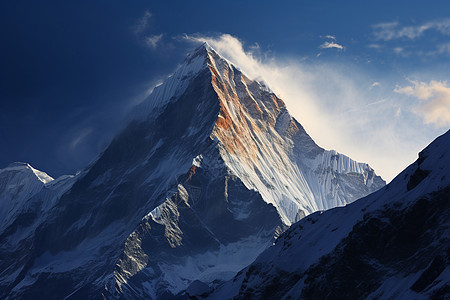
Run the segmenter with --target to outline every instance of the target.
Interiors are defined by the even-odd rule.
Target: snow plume
[[[419,100],[419,104],[413,107],[413,112],[423,117],[425,123],[428,124],[432,123],[439,127],[446,127],[450,126],[450,88],[445,81],[443,82],[431,80],[429,83],[415,81],[411,81],[412,85],[400,88],[398,86],[394,91],[397,93],[404,94],[415,97]]]
[[[412,121],[408,118],[417,118],[415,114],[398,113],[411,111],[402,107],[408,101],[400,102],[392,91],[393,87],[388,84],[391,78],[382,81],[357,68],[344,63],[322,63],[316,59],[310,59],[310,62],[296,58],[278,58],[263,52],[262,47],[245,47],[242,41],[228,33],[217,36],[185,35],[182,39],[197,43],[207,42],[219,53],[244,71],[251,79],[262,80],[280,97],[285,101],[289,110],[319,145],[328,149],[334,149],[361,161],[369,163],[388,182],[403,169],[416,159],[416,153],[430,142],[428,129],[420,126],[416,120]],[[376,78],[378,83],[376,89],[372,89]],[[411,122],[417,126],[411,126]]]

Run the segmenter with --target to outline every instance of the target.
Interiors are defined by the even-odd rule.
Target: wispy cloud
[[[399,54],[403,52],[404,50],[404,48],[402,47],[396,47],[392,50],[396,53]]]
[[[83,129],[79,132],[77,134],[70,143],[70,148],[71,150],[75,150],[80,143],[89,135],[92,133],[93,130],[90,126],[89,128],[85,128]]]
[[[450,43],[446,43],[444,44],[438,45],[437,50],[438,53],[441,54],[450,54]]]
[[[378,23],[380,24],[373,25],[374,31],[374,35],[375,39],[380,40],[388,41],[398,39],[406,39],[413,40],[422,37],[425,33],[425,32],[433,30],[445,35],[450,35],[450,19],[449,18],[445,19],[432,21],[417,25],[411,26],[403,26],[398,22]]]
[[[163,34],[159,34],[159,35],[148,36],[144,38],[145,44],[149,47],[154,49],[157,48],[157,47],[163,36]]]
[[[336,37],[332,35],[326,35],[325,38],[331,39],[335,41],[336,41]]]
[[[334,48],[342,50],[344,48],[343,46],[339,44],[334,42],[329,42],[327,41],[325,42],[318,47],[321,49],[325,49]]]
[[[380,82],[374,81],[376,82],[373,82],[369,89],[373,89],[373,88],[381,85]]]
[[[370,74],[361,69],[353,68],[335,63],[309,63],[296,58],[278,58],[244,48],[243,42],[237,38],[228,34],[216,36],[187,35],[182,39],[197,42],[207,42],[224,57],[244,71],[250,78],[259,80],[263,79],[274,92],[285,101],[289,110],[305,128],[317,143],[323,147],[336,149],[358,160],[368,162],[380,174],[389,181],[400,171],[415,159],[418,151],[430,141],[424,137],[422,130],[424,126],[418,123],[416,127],[409,122],[405,122],[405,118],[412,116],[416,118],[413,114],[400,114],[402,102],[394,100],[395,93],[382,82],[373,80]],[[371,85],[379,87],[375,90],[370,90]],[[421,139],[422,143],[417,144],[417,139]]]
[[[446,56],[450,55],[450,43],[445,43],[437,45],[435,49],[424,53],[425,55],[430,56]]]
[[[435,81],[433,80],[428,83],[416,81],[411,81],[411,86],[401,87],[397,87],[394,91],[397,93],[403,94],[417,98],[420,102],[415,106],[413,108],[413,112],[422,117],[423,117],[425,124],[433,124],[440,127],[450,126],[450,88],[445,81]]]
[[[366,46],[369,48],[376,49],[380,49],[383,47],[381,45],[377,44],[370,44]]]
[[[373,102],[370,103],[366,105],[368,106],[379,105],[379,104],[384,103],[388,100],[386,99],[383,99]]]
[[[149,20],[154,16],[151,12],[147,10],[142,17],[137,20],[136,24],[132,28],[133,32],[140,43],[153,50],[157,48],[162,41],[163,35],[162,33],[158,34],[149,35],[150,30],[149,25]]]
[[[139,35],[143,33],[147,28],[148,22],[152,15],[150,11],[145,11],[144,15],[138,20],[136,24],[133,28],[134,33],[137,35]]]
[[[337,40],[335,36],[331,35],[324,35],[326,36],[322,36],[322,38],[328,39],[332,41],[326,41],[319,46],[320,49],[328,49],[335,48],[341,50],[345,49],[344,48],[343,46],[337,43]]]

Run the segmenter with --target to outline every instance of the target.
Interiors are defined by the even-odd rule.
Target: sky
[[[54,177],[76,173],[94,160],[121,128],[128,111],[147,96],[153,87],[169,76],[183,61],[186,55],[204,41],[240,68],[251,78],[265,81],[272,90],[285,101],[289,110],[319,145],[327,149],[334,149],[359,161],[368,162],[387,182],[417,158],[417,153],[450,127],[450,1],[283,1],[276,3],[269,1],[44,1],[0,1],[0,169],[15,161],[27,162]]]

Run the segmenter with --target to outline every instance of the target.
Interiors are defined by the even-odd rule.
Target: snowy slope
[[[13,220],[16,216],[16,212],[24,207],[28,199],[39,192],[45,185],[54,180],[45,173],[35,169],[28,164],[16,162],[11,164],[5,168],[0,170],[0,229],[3,228]]]
[[[92,165],[76,177],[51,181],[26,203],[38,203],[31,224],[23,223],[4,233],[0,241],[22,241],[5,245],[1,250],[10,259],[4,261],[2,277],[7,279],[0,283],[0,297],[58,299],[69,296],[73,299],[97,298],[171,298],[194,282],[197,287],[205,283],[214,285],[233,277],[235,273],[254,260],[288,225],[313,212],[349,203],[383,186],[385,182],[366,164],[358,163],[343,155],[318,147],[297,121],[290,116],[283,102],[265,86],[251,80],[206,44],[190,54],[182,66],[132,112],[129,123]],[[25,224],[26,232],[20,229]]]
[[[61,195],[69,189],[76,180],[76,176],[62,176],[54,180],[45,173],[35,169],[28,164],[24,163],[13,163],[0,171],[0,247],[0,293],[3,297],[9,293],[9,286],[16,284],[18,280],[26,270],[25,266],[30,263],[32,259],[30,250],[35,242],[35,234],[36,230],[39,226],[47,221],[51,210],[56,204]]]
[[[419,154],[419,159],[396,177],[388,186],[343,208],[337,208],[321,213],[315,213],[293,225],[290,229],[283,233],[273,246],[264,251],[253,263],[244,269],[233,279],[215,291],[209,298],[218,299],[230,298],[243,299],[252,299],[269,298],[286,299],[293,298],[318,299],[348,297],[354,299],[427,299],[431,297],[442,299],[450,295],[450,261],[449,257],[450,233],[450,172],[450,131],[437,139]]]

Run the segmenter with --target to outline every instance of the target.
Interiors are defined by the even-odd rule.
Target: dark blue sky
[[[226,33],[238,38],[248,50],[258,43],[260,53],[266,57],[296,57],[314,64],[320,58],[320,63],[350,65],[365,69],[375,77],[383,78],[385,74],[412,79],[419,72],[427,75],[417,80],[446,80],[448,76],[448,53],[445,49],[447,34],[443,31],[428,29],[426,37],[412,38],[400,34],[396,37],[375,37],[376,24],[398,22],[389,29],[401,31],[402,26],[418,27],[429,22],[440,22],[450,17],[450,5],[448,1],[285,1],[277,3],[270,1],[1,1],[0,9],[0,169],[14,161],[25,161],[55,177],[80,170],[102,150],[121,125],[121,120],[131,106],[152,84],[170,74],[183,60],[186,53],[196,47],[182,38],[183,34],[214,37]],[[335,45],[344,45],[343,49],[318,47],[327,41],[326,35],[335,36]],[[436,51],[442,43],[441,55],[424,55]],[[154,46],[147,41],[154,37]],[[426,74],[437,74],[435,78]]]

